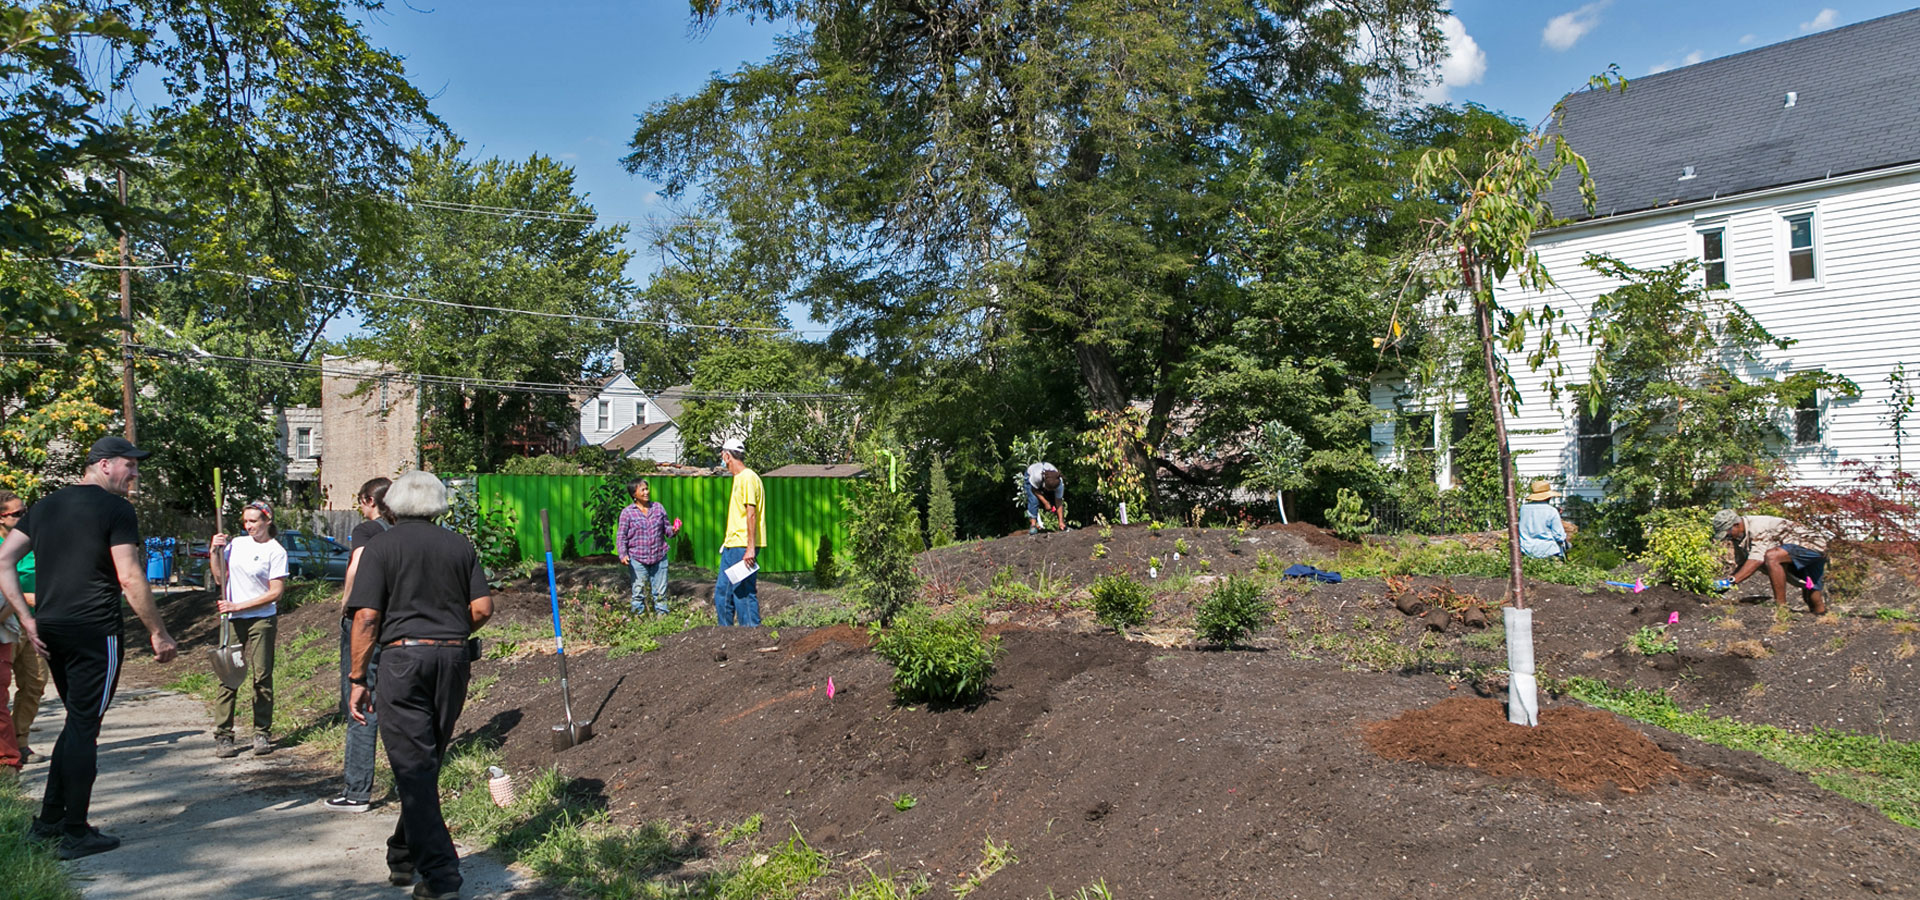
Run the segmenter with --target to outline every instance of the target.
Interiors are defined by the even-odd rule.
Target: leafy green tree
[[[868,454],[868,476],[853,483],[847,500],[849,544],[847,559],[858,584],[859,606],[867,619],[886,625],[913,603],[921,583],[913,567],[913,558],[923,547],[910,492],[890,487],[877,455]]]
[[[1246,482],[1248,488],[1273,490],[1282,521],[1286,521],[1284,492],[1304,487],[1308,482],[1304,469],[1307,445],[1297,432],[1283,423],[1270,421],[1261,426],[1258,440],[1253,449],[1256,462]]]
[[[364,299],[366,339],[354,348],[401,370],[437,377],[425,385],[427,459],[442,471],[493,471],[516,450],[548,444],[577,414],[567,393],[493,389],[487,382],[571,383],[604,363],[614,346],[612,330],[591,319],[623,316],[628,286],[621,272],[629,256],[620,246],[625,227],[590,225],[592,209],[575,192],[572,170],[539,154],[519,163],[461,158],[462,145],[453,142],[422,149],[415,158],[409,197],[421,206],[407,240],[409,262],[400,294],[457,301],[462,307],[430,306],[404,299],[377,297]],[[444,206],[471,205],[552,210],[564,216],[506,218],[430,209],[428,203]]]
[[[957,534],[953,497],[944,461],[935,454],[930,469],[925,531],[929,547],[939,547],[953,542]]]
[[[1759,373],[1762,348],[1788,349],[1795,341],[1774,335],[1724,293],[1701,288],[1694,276],[1698,263],[1686,260],[1653,269],[1641,269],[1607,256],[1591,256],[1584,262],[1590,269],[1622,284],[1594,300],[1586,336],[1594,351],[1591,379],[1572,390],[1589,409],[1608,408],[1613,429],[1613,464],[1607,472],[1607,499],[1601,510],[1617,541],[1628,547],[1640,546],[1641,518],[1653,510],[1730,505],[1740,487],[1732,473],[1772,467],[1791,442],[1781,423],[1798,402],[1823,390],[1854,397],[1860,390],[1849,380],[1818,370],[1796,372],[1781,379]]]
[[[900,415],[930,420],[959,397],[985,398],[1007,434],[1083,420],[1089,410],[1119,411],[1138,398],[1151,403],[1145,440],[1122,449],[1152,491],[1162,466],[1145,448],[1163,445],[1175,405],[1195,395],[1195,349],[1238,327],[1241,286],[1225,256],[1238,197],[1226,175],[1242,158],[1246,136],[1279,125],[1313,99],[1330,96],[1363,118],[1371,108],[1367,85],[1405,83],[1439,45],[1437,2],[1302,6],[1219,0],[1160,3],[1096,0],[1051,4],[920,5],[883,0],[701,2],[694,9],[702,21],[726,13],[792,21],[794,33],[767,62],[713,78],[700,92],[648,109],[634,137],[628,168],[662,181],[671,197],[704,196],[704,212],[729,222],[740,251],[786,299],[811,303],[813,317],[837,327],[829,346],[870,359],[877,393],[900,400]],[[964,478],[985,492],[991,465],[980,444],[943,439]],[[1306,155],[1289,153],[1272,161],[1277,171],[1304,164]],[[926,391],[929,381],[952,376],[961,382]],[[880,381],[918,374],[891,388]]]

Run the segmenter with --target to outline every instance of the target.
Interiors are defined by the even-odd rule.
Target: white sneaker
[[[367,811],[370,807],[370,801],[354,800],[342,795],[324,801],[324,806],[333,810],[356,813]]]

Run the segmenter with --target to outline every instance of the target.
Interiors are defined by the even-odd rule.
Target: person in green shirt
[[[27,736],[47,680],[45,670],[34,647],[22,639],[17,621],[10,608],[0,609],[0,672],[0,765],[19,770],[31,757]],[[0,489],[0,538],[4,538],[25,514],[25,503],[11,491]],[[30,552],[15,565],[25,601],[30,605],[34,602],[35,578],[34,557]],[[5,707],[9,680],[16,687],[11,717]]]

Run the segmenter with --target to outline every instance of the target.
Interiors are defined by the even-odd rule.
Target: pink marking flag
[[[834,696],[836,691],[833,679],[830,675],[827,681],[827,685],[826,689],[827,695],[831,700]]]
[[[1668,621],[1668,625],[1674,625],[1678,623],[1680,616],[1679,611],[1671,611]]]

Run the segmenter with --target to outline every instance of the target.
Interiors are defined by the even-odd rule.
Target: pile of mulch
[[[1614,791],[1632,795],[1657,784],[1670,783],[1694,773],[1615,715],[1603,711],[1566,706],[1543,709],[1538,728],[1509,723],[1504,704],[1495,699],[1454,696],[1432,706],[1411,709],[1394,718],[1369,724],[1361,730],[1368,746],[1385,758],[1469,769],[1497,778],[1534,779],[1549,782],[1577,796],[1602,796]]]

